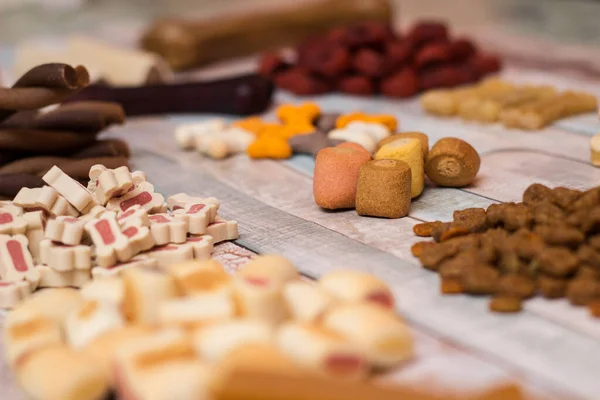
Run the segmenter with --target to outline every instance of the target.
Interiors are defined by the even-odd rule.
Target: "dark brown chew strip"
[[[94,135],[83,135],[71,132],[54,131],[50,131],[27,129],[0,129],[0,150],[6,150],[29,151],[44,154],[53,154],[70,150],[75,151],[80,149],[94,142]]]
[[[129,158],[131,154],[129,146],[126,142],[120,139],[108,139],[104,140],[100,140],[81,150],[71,155],[72,158],[80,158],[103,157],[109,157],[120,156]]]
[[[270,105],[273,91],[273,85],[269,79],[254,74],[227,79],[203,82],[149,85],[137,87],[112,87],[92,85],[66,101],[68,102],[90,100],[121,103],[127,116],[152,115],[176,113],[197,113],[201,112],[245,115],[261,113]]]
[[[32,188],[41,187],[45,185],[44,181],[40,177],[35,175],[22,173],[16,174],[0,174],[0,196],[4,196],[12,198],[19,192],[21,188],[25,187]]]
[[[61,162],[68,161],[68,158],[51,156],[39,156],[35,157],[23,158],[0,167],[0,174],[11,174],[18,173],[35,174],[52,166]]]
[[[180,70],[219,60],[243,56],[259,51],[296,43],[312,35],[324,32],[328,28],[348,25],[361,21],[369,20],[390,21],[393,14],[388,0],[314,0],[309,2],[299,2],[293,5],[253,12],[249,11],[220,18],[206,19],[202,21],[192,21],[172,19],[160,20],[151,25],[142,38],[142,48],[162,55],[172,68]]]
[[[92,166],[97,164],[101,164],[110,169],[117,168],[123,166],[128,166],[129,158],[121,157],[94,157],[96,158],[74,159],[66,159],[63,161],[50,165],[45,169],[38,172],[37,176],[43,176],[52,166],[56,165],[66,174],[77,180],[84,180],[89,179],[89,171]]]

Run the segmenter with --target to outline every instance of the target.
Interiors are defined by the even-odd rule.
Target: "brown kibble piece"
[[[600,187],[596,187],[586,191],[579,196],[576,200],[571,203],[567,205],[567,209],[571,212],[577,210],[588,210],[600,204]]]
[[[512,231],[516,231],[522,228],[529,228],[533,221],[533,216],[531,211],[529,207],[521,203],[516,204],[506,204],[504,208],[503,217],[503,223],[506,230]]]
[[[459,250],[459,248],[455,246],[448,246],[448,243],[440,244],[435,243],[436,246],[429,247],[425,247],[419,259],[422,264],[424,268],[432,270],[437,270],[442,262],[447,259],[454,256]]]
[[[565,279],[556,278],[546,275],[540,275],[537,282],[537,286],[543,297],[550,299],[562,298],[565,294],[567,285],[567,280]]]
[[[595,280],[581,279],[574,279],[567,284],[566,295],[572,305],[586,305],[600,297],[600,282]]]
[[[383,146],[396,140],[404,138],[418,139],[421,144],[421,148],[423,155],[423,159],[426,160],[429,150],[429,145],[428,136],[421,132],[404,132],[391,135],[385,138],[378,143],[376,148],[375,153]]]
[[[600,318],[600,300],[595,300],[591,302],[590,302],[589,306],[590,312],[593,317]]]
[[[492,298],[489,304],[489,308],[491,311],[505,313],[513,313],[518,312],[522,310],[522,299],[518,297],[503,295],[497,295]]]
[[[463,274],[461,281],[461,283],[466,293],[475,294],[491,294],[495,292],[497,287],[499,276],[499,271],[488,265],[479,265]]]
[[[433,221],[435,222],[430,222],[420,223],[413,226],[413,230],[414,234],[420,237],[431,237],[432,235],[433,230],[434,226],[441,224],[444,224],[440,221]]]
[[[520,274],[509,274],[501,277],[498,283],[497,293],[503,295],[525,299],[534,295],[536,287],[534,281],[527,276]]]
[[[544,185],[538,183],[534,183],[527,188],[523,194],[523,203],[531,206],[546,202],[552,202],[554,199],[553,193],[554,194],[553,190]]]
[[[600,268],[600,252],[595,249],[589,245],[581,245],[577,251],[577,256],[580,262],[584,263],[596,268]]]
[[[418,258],[422,256],[426,249],[433,248],[439,245],[435,242],[423,241],[416,243],[411,246],[411,253],[413,256]]]
[[[540,225],[557,225],[561,224],[565,222],[565,216],[563,212],[557,205],[550,203],[541,203],[531,207],[533,218],[533,223]]]
[[[468,228],[460,226],[452,225],[451,225],[441,233],[441,235],[439,239],[440,242],[444,242],[450,239],[462,236],[468,235],[470,232]]]
[[[506,204],[490,204],[486,210],[486,219],[489,226],[494,227],[503,224],[504,214],[504,209],[506,206]]]
[[[539,255],[538,260],[540,268],[543,272],[556,277],[566,277],[575,272],[579,264],[579,260],[577,256],[567,248],[561,247],[553,247],[547,249]]]
[[[553,197],[555,204],[564,209],[568,209],[570,205],[574,203],[583,193],[582,191],[567,188],[563,187],[558,187],[553,189]]]
[[[582,243],[585,239],[585,235],[580,231],[572,227],[566,226],[557,226],[539,225],[534,228],[535,233],[541,236],[548,245],[558,246],[575,247]]]
[[[596,280],[600,280],[600,270],[591,266],[587,265],[583,265],[581,266],[580,266],[575,276],[575,279]]]
[[[452,223],[445,223],[439,222],[441,223],[434,223],[432,227],[432,232],[431,236],[436,242],[440,242],[443,234],[445,232],[452,227]]]
[[[483,208],[470,208],[463,210],[458,210],[454,211],[453,216],[453,221],[455,225],[458,225],[467,229],[472,233],[484,232],[487,227],[486,213]]]
[[[458,294],[463,293],[463,290],[459,280],[453,279],[442,279],[441,282],[440,288],[440,292],[443,294]]]
[[[429,179],[438,185],[450,187],[463,187],[468,185],[473,181],[479,170],[480,164],[480,157],[476,150],[466,142],[460,139],[450,137],[441,139],[434,145],[429,153],[425,166],[425,172]]]
[[[438,269],[440,276],[445,279],[461,279],[463,275],[474,269],[482,263],[476,251],[465,251],[458,253],[455,257],[446,260],[441,263]]]
[[[359,215],[392,218],[399,218],[408,215],[411,202],[411,171],[409,165],[402,161],[387,159],[370,161],[363,165],[360,169],[356,194],[356,210]]]

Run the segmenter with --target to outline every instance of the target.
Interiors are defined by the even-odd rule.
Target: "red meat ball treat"
[[[474,56],[470,61],[475,70],[482,76],[485,75],[498,72],[502,67],[500,59],[495,55],[479,53]]]
[[[304,69],[299,67],[294,67],[275,76],[274,82],[278,87],[299,95],[305,95],[320,94],[328,92],[330,89],[328,85],[322,80],[313,76]]]
[[[419,85],[421,90],[427,90],[435,88],[447,88],[457,86],[460,82],[460,75],[454,66],[441,66],[440,67],[428,69],[420,72],[419,75]]]
[[[355,75],[357,76],[350,76],[344,77],[339,80],[337,85],[337,89],[341,92],[357,95],[361,95],[365,96],[374,94],[375,90],[375,86],[372,80],[365,76]]]
[[[462,64],[456,65],[454,67],[456,75],[457,83],[459,85],[477,82],[481,76],[479,74],[471,64],[467,62]]]
[[[263,54],[259,62],[259,66],[258,73],[263,76],[272,78],[275,74],[282,72],[290,66],[283,60],[279,54],[275,53],[267,53]]]
[[[383,94],[387,96],[401,98],[414,96],[419,90],[419,82],[416,73],[411,68],[405,68],[395,74],[388,77],[381,82],[380,89]]]
[[[421,21],[411,28],[406,36],[407,39],[411,41],[414,45],[419,46],[429,42],[438,41],[447,41],[448,37],[448,31],[446,25],[443,23],[435,21]]]
[[[441,42],[437,42],[423,46],[418,52],[415,57],[415,65],[418,69],[431,65],[438,64],[450,61],[452,58],[452,54],[451,47],[447,43]]]
[[[476,53],[476,47],[471,41],[467,39],[462,38],[454,41],[450,43],[450,47],[452,55],[452,59],[457,62],[459,62],[467,60],[471,57]]]
[[[413,50],[412,45],[407,41],[394,41],[387,43],[385,49],[386,65],[386,69],[389,71],[397,70],[399,68],[407,65],[410,61],[412,56]]]
[[[337,76],[348,70],[351,64],[351,57],[347,49],[340,46],[333,47],[327,46],[322,46],[307,54],[306,55],[306,64],[312,71],[329,78]]]
[[[358,72],[371,77],[378,77],[384,75],[385,71],[385,59],[383,55],[374,50],[367,48],[358,51],[352,61],[352,67]]]
[[[387,41],[393,40],[395,36],[390,26],[386,24],[372,21],[368,21],[345,29],[335,29],[331,31],[328,36],[328,39],[334,42],[352,49],[363,47],[383,45]]]

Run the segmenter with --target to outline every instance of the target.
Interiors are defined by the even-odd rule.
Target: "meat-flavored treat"
[[[43,316],[60,325],[63,324],[68,314],[82,304],[83,299],[78,290],[71,288],[57,288],[59,289],[44,290],[35,292],[21,304],[17,306],[11,315],[24,312],[32,312]]]
[[[386,368],[395,365],[412,357],[414,350],[413,338],[410,330],[403,321],[390,310],[385,309],[378,305],[365,303],[342,305],[331,310],[323,317],[323,326],[338,333],[355,344],[363,353],[373,366]]]
[[[93,219],[97,219],[101,218],[106,215],[112,215],[116,217],[117,213],[115,211],[111,211],[107,210],[104,206],[100,205],[96,205],[87,211],[86,215],[85,213],[77,218],[82,221],[87,222]]]
[[[335,298],[330,293],[326,291],[318,285],[299,280],[286,283],[283,289],[283,296],[293,319],[300,322],[315,322],[332,306],[337,303]]]
[[[170,327],[193,328],[228,320],[234,318],[236,311],[236,306],[231,290],[222,290],[201,294],[197,294],[187,297],[175,297],[162,301],[158,306],[158,314],[157,321],[160,325]]]
[[[0,235],[0,275],[4,281],[15,282],[25,280],[35,289],[38,285],[40,279],[40,275],[37,269],[34,265],[30,251],[28,249],[28,239],[23,235],[10,236],[6,235]]]
[[[134,205],[129,208],[124,212],[118,213],[117,220],[120,226],[124,227],[131,226],[140,226],[138,227],[146,226],[146,227],[150,226],[150,222],[147,211],[139,205]]]
[[[147,250],[151,249],[156,243],[152,233],[148,227],[144,226],[138,226],[132,225],[130,226],[123,227],[122,232],[128,239],[130,246],[134,255]]]
[[[102,218],[92,220],[86,223],[85,228],[96,247],[96,262],[99,266],[106,267],[114,265],[119,261],[123,262],[129,260],[134,254],[134,250],[130,244],[128,236],[122,232],[114,216],[106,216]]]
[[[323,275],[318,281],[318,286],[338,300],[351,303],[362,302],[368,302],[382,306],[387,309],[393,310],[395,307],[395,302],[394,297],[388,285],[373,275],[357,270],[338,270]]]
[[[8,211],[4,211],[4,209],[0,209],[0,234],[6,234],[11,235],[24,234],[27,229],[27,221],[20,216]]]
[[[39,271],[40,279],[39,288],[57,288],[72,287],[79,288],[86,283],[91,280],[91,273],[89,269],[76,269],[61,271],[59,271],[51,267],[43,265],[40,265],[35,268]]]
[[[176,218],[186,222],[188,229],[188,233],[193,234],[191,235],[205,234],[208,226],[212,223],[214,223],[217,215],[218,205],[211,202],[210,199],[206,199],[210,201],[187,203],[182,209],[178,209],[173,212],[173,216]]]
[[[29,248],[35,264],[42,262],[40,261],[40,244],[44,237],[44,232],[47,221],[46,216],[43,211],[35,211],[33,212],[27,212],[23,214],[23,218],[27,223],[27,229],[26,234],[29,244]]]
[[[32,292],[32,288],[29,282],[22,280],[14,282],[0,280],[0,308],[5,309],[12,309],[28,297]]]
[[[225,130],[227,125],[226,121],[221,118],[217,118],[199,122],[179,125],[175,128],[175,139],[180,148],[186,150],[194,148],[196,137],[214,132],[221,132]]]
[[[169,265],[194,259],[194,248],[191,243],[187,243],[180,244],[171,243],[160,246],[157,246],[141,254],[147,257],[156,260],[158,267],[162,269],[168,268]]]
[[[108,267],[96,267],[92,268],[91,272],[94,279],[102,279],[112,277],[121,277],[124,271],[130,268],[137,268],[137,267],[153,269],[157,268],[157,264],[156,260],[143,255],[137,255],[131,259],[126,262],[116,264],[112,266]]]
[[[219,362],[230,352],[244,346],[261,344],[266,345],[270,344],[273,339],[273,327],[265,322],[254,320],[232,320],[209,325],[196,330],[193,337],[194,345],[197,353],[204,359],[210,362]]]
[[[62,244],[75,246],[81,243],[84,231],[85,222],[73,217],[61,216],[47,221],[45,231],[45,238]]]
[[[80,212],[84,212],[86,209],[90,209],[95,203],[90,192],[75,180],[66,174],[58,167],[54,165],[42,178],[45,182],[57,191],[59,195],[63,196],[66,200]]]
[[[124,286],[123,312],[127,320],[136,323],[155,323],[158,319],[158,305],[162,302],[172,297],[176,297],[177,291],[174,279],[170,276],[160,272],[143,269],[130,268],[123,272]]]
[[[104,165],[98,164],[91,167],[89,174],[90,184],[88,187],[92,193],[96,202],[102,205],[106,205],[111,198],[121,196],[134,187],[133,179],[128,167],[125,166],[114,169],[107,169]]]
[[[168,268],[168,272],[174,279],[180,293],[187,296],[191,295],[211,293],[217,291],[229,291],[232,282],[232,278],[225,270],[221,264],[215,260],[199,261],[195,260],[171,265]]]
[[[206,234],[211,236],[216,244],[224,241],[235,240],[239,237],[238,230],[238,225],[237,221],[230,220],[226,220],[222,218],[217,215],[213,223],[209,224],[206,229]]]
[[[256,257],[247,263],[239,270],[238,275],[246,280],[259,286],[262,284],[267,286],[270,282],[280,286],[288,282],[298,280],[300,276],[295,266],[290,261],[283,257],[278,255],[261,255]]]
[[[95,300],[86,300],[80,308],[73,311],[66,319],[64,328],[68,344],[75,348],[82,348],[97,337],[110,330],[121,328],[124,324],[123,318],[119,310],[116,305]]]
[[[43,210],[47,215],[54,216],[60,216],[65,215],[77,217],[79,213],[72,205],[53,188],[49,186],[43,186],[45,187],[31,189],[24,187],[22,188],[13,200],[14,204],[23,208],[25,212],[32,211]]]
[[[147,182],[142,182],[132,190],[119,197],[110,199],[107,205],[107,209],[123,212],[127,211],[131,207],[135,205],[139,205],[146,210],[149,214],[157,212],[160,212],[163,206],[164,200],[163,196],[157,193],[154,193],[154,186]]]
[[[219,200],[213,197],[205,198],[201,197],[191,196],[185,193],[179,193],[169,196],[167,199],[168,208],[174,211],[185,208],[185,206],[195,203],[200,204],[212,204],[216,206],[218,211],[220,204]]]
[[[92,250],[90,246],[84,245],[64,245],[45,238],[40,243],[40,260],[43,264],[52,268],[58,271],[70,271],[74,269],[83,270],[90,270],[92,266]]]
[[[209,260],[213,252],[214,246],[214,240],[212,236],[208,235],[191,235],[186,240],[186,244],[191,244],[193,248],[194,259],[200,261],[205,260]]]
[[[264,276],[248,276],[236,275],[233,284],[238,314],[243,318],[262,321],[274,325],[278,324],[289,318],[289,312],[283,299],[280,281],[273,279],[269,279]]]
[[[275,334],[275,343],[280,350],[298,364],[314,371],[341,378],[352,379],[359,379],[365,377],[369,371],[370,365],[360,348],[342,335],[333,331],[309,323],[293,322],[288,322],[279,327]]]
[[[188,224],[183,220],[177,219],[172,215],[164,213],[153,214],[148,217],[150,222],[150,230],[155,243],[158,246],[170,243],[183,243],[186,241],[188,230]]]
[[[80,290],[81,297],[86,300],[96,300],[102,303],[112,304],[120,308],[123,304],[124,284],[123,280],[115,276],[103,276],[101,277],[96,277],[91,281],[83,285]],[[103,270],[105,268],[98,268]]]

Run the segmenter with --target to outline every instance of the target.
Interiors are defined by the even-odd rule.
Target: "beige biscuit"
[[[283,296],[289,309],[293,319],[302,322],[314,322],[319,318],[332,306],[337,303],[334,297],[317,285],[303,281],[298,280],[289,282],[283,287]]]
[[[210,293],[217,291],[229,291],[231,286],[232,278],[225,270],[221,264],[215,260],[211,260],[199,261],[195,260],[176,264],[169,266],[167,271],[175,280],[178,290],[184,296]]]
[[[57,288],[53,289],[46,289],[38,291],[34,293],[14,310],[11,314],[25,312],[34,312],[42,315],[61,325],[63,324],[67,316],[72,310],[77,308],[83,303],[83,299],[79,291],[73,288]]]
[[[239,237],[238,229],[238,225],[237,221],[230,220],[226,220],[222,218],[217,215],[214,223],[208,225],[206,229],[206,234],[212,236],[215,244],[219,243],[224,241],[235,240]]]
[[[57,242],[67,245],[76,245],[80,244],[83,237],[84,228],[85,222],[73,217],[61,216],[47,221],[45,231],[45,238]]]
[[[29,243],[29,247],[34,263],[37,264],[41,263],[40,254],[40,242],[43,240],[45,227],[47,221],[46,216],[43,211],[35,211],[23,214],[23,218],[27,223],[27,229],[26,236]]]
[[[18,213],[18,207],[14,207],[15,210],[8,208],[0,208],[0,234],[15,235],[20,234],[24,234],[27,229],[27,224],[26,220],[21,217],[22,213]]]
[[[328,133],[328,139],[334,139],[341,140],[358,144],[365,148],[370,154],[375,150],[377,145],[377,141],[372,138],[369,134],[360,130],[353,130],[346,128],[339,129],[334,129]]]
[[[185,208],[186,205],[195,203],[200,204],[212,204],[216,206],[217,210],[220,206],[219,200],[213,197],[206,198],[200,197],[190,196],[185,193],[178,193],[168,197],[167,200],[168,207],[173,211]]]
[[[0,201],[0,213],[9,213],[16,217],[21,216],[22,216],[24,212],[22,208],[18,206],[14,205],[12,201]]]
[[[81,348],[85,346],[90,342],[100,335],[110,330],[124,327],[124,320],[116,305],[99,301],[95,300],[86,300],[80,308],[73,311],[67,318],[65,322],[65,329],[66,339],[69,345],[75,348]]]
[[[219,291],[215,291],[204,294],[195,294],[191,296],[172,298],[161,302],[158,306],[158,322],[164,326],[173,326],[185,328],[190,327],[201,326],[231,319],[235,317],[235,304],[230,290],[223,290]]]
[[[190,243],[177,244],[171,243],[164,245],[155,247],[152,249],[143,253],[142,254],[156,261],[159,268],[164,269],[174,264],[194,259],[194,246]]]
[[[34,265],[32,256],[28,248],[28,239],[23,235],[10,236],[6,235],[0,235],[0,276],[4,281],[15,282],[25,280],[31,285],[33,290],[37,287],[40,280],[40,273]]]
[[[17,194],[13,201],[15,205],[22,207],[25,212],[36,211],[40,210],[53,217],[65,215],[77,217],[80,213],[72,205],[53,188],[49,186],[45,186],[40,188],[22,188]]]
[[[143,251],[149,250],[154,247],[155,243],[154,239],[150,230],[148,227],[131,225],[123,228],[122,233],[128,238],[129,244],[132,250],[134,255],[136,255]]]
[[[355,344],[358,349],[362,350],[374,367],[387,368],[406,360],[413,356],[414,348],[413,339],[410,329],[394,312],[369,303],[358,303],[339,306],[329,311],[323,318],[323,326],[342,335]]]
[[[154,186],[147,182],[142,182],[132,190],[119,197],[113,198],[109,200],[106,206],[108,210],[111,210],[124,212],[134,205],[139,205],[150,214],[155,213],[161,210],[164,203],[164,199],[162,195],[154,192]]]
[[[172,216],[185,222],[190,234],[205,234],[208,225],[214,222],[217,215],[218,206],[216,204],[208,202],[203,203],[197,202],[186,204],[183,208],[174,211]]]
[[[0,309],[11,309],[20,304],[24,300],[31,295],[32,291],[31,285],[27,282],[23,280],[15,282],[12,282],[0,280]]]
[[[246,130],[239,127],[230,127],[221,132],[208,132],[204,134],[196,136],[193,140],[195,149],[201,154],[216,159],[221,159],[233,154],[244,152],[252,142],[256,140],[256,135]]]
[[[57,166],[53,166],[42,178],[46,183],[52,187],[72,205],[81,212],[94,206],[94,200],[90,192],[78,182],[66,174],[59,168]]]
[[[141,171],[135,171],[131,172],[132,179],[135,186],[139,186],[142,182],[147,182],[147,177],[145,172]]]
[[[247,263],[238,271],[237,276],[253,281],[259,284],[269,285],[271,282],[280,287],[287,282],[298,280],[300,276],[295,266],[290,261],[283,257],[278,255],[259,255]]]
[[[391,132],[387,126],[380,123],[359,121],[353,121],[345,126],[345,129],[366,133],[369,136],[377,143],[389,136],[390,136]]]
[[[193,248],[194,259],[199,261],[206,260],[210,260],[213,252],[214,246],[214,239],[209,235],[199,235],[195,236],[191,236],[186,239],[186,244],[191,244]]]
[[[162,214],[154,214],[149,216],[150,224],[150,229],[156,245],[164,245],[170,243],[184,243],[187,237],[188,225],[186,221],[177,219],[173,216],[160,213]]]
[[[112,304],[120,308],[123,304],[124,286],[123,280],[116,276],[104,276],[100,278],[94,277],[93,280],[86,283],[81,287],[80,292],[82,298],[86,300],[98,300],[99,302]],[[103,268],[96,268],[102,270],[106,270]],[[91,270],[93,272],[95,268]]]
[[[80,216],[77,219],[87,222],[93,219],[98,219],[108,215],[112,215],[116,216],[116,212],[107,210],[104,206],[97,204],[90,208],[87,212],[87,213]]]
[[[186,150],[194,149],[195,143],[195,139],[199,136],[212,133],[225,131],[227,125],[224,119],[219,118],[193,123],[180,124],[175,129],[174,135],[177,143],[180,148]]]
[[[134,254],[134,250],[127,236],[123,234],[114,216],[106,216],[102,218],[92,220],[86,223],[85,228],[96,247],[96,262],[99,266],[106,267],[114,265],[119,261],[123,262],[129,260]]]
[[[270,280],[265,278],[248,277],[238,275],[235,276],[233,284],[235,296],[239,314],[244,318],[263,321],[270,324],[276,325],[289,318],[289,312],[282,295],[281,285],[274,280]]]
[[[340,378],[364,378],[368,373],[370,366],[362,351],[353,343],[341,335],[313,324],[298,322],[288,322],[279,327],[275,334],[275,342],[278,349],[298,364],[313,371]]]
[[[93,185],[88,185],[88,189],[92,186],[93,188],[92,193],[96,202],[102,205],[106,205],[111,198],[121,196],[126,193],[134,187],[133,179],[129,169],[126,165],[115,169],[107,169],[104,165],[98,164],[90,167],[89,177]]]
[[[91,272],[93,279],[100,279],[104,278],[117,277],[121,276],[124,271],[130,268],[139,268],[137,267],[152,269],[157,269],[157,262],[153,259],[143,255],[137,255],[128,261],[123,263],[119,263],[109,267],[98,267],[92,268]]]
[[[212,324],[201,328],[196,331],[193,336],[194,347],[199,356],[210,362],[220,362],[227,354],[236,349],[247,345],[262,344],[267,345],[271,343],[273,339],[273,327],[266,323],[255,320],[242,320],[238,319]]]
[[[34,230],[44,230],[47,222],[47,218],[43,211],[30,211],[32,212],[27,212],[23,214],[22,218],[26,221],[27,225],[27,231]]]
[[[64,271],[59,271],[51,267],[43,265],[40,265],[35,268],[39,271],[40,279],[39,288],[58,288],[73,287],[78,288],[91,280],[91,273],[89,269],[75,269]]]
[[[82,245],[63,245],[48,239],[45,239],[40,242],[40,259],[43,264],[52,268],[58,271],[69,271],[74,269],[83,270],[89,270],[92,266],[92,249],[90,246]]]
[[[150,270],[135,268],[131,268],[123,271],[124,287],[123,312],[128,321],[142,323],[155,323],[158,319],[158,307],[160,303],[172,297],[176,296],[177,292],[174,280],[171,276],[160,272]]]
[[[148,217],[148,212],[143,208],[139,205],[134,205],[126,210],[125,212],[119,212],[117,215],[117,220],[120,226],[129,226],[133,225],[138,226],[150,226],[150,221]]]
[[[387,284],[373,275],[357,270],[337,270],[323,275],[318,281],[318,286],[325,291],[340,301],[349,302],[369,302],[380,305],[391,310],[395,309],[395,300],[390,288]]]

